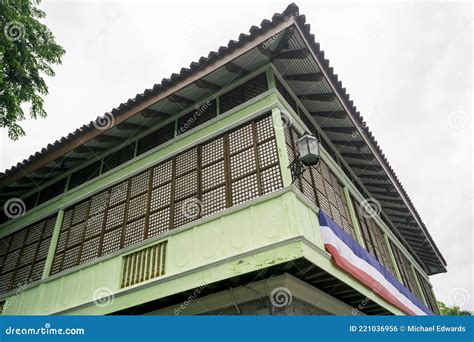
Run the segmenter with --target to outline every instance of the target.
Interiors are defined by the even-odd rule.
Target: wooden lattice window
[[[205,103],[199,106],[196,106],[193,110],[179,118],[177,124],[177,136],[184,133],[210,120],[217,116],[216,100],[212,100]]]
[[[103,161],[99,160],[75,172],[71,175],[71,178],[69,188],[70,189],[74,188],[100,175],[101,162]]]
[[[356,199],[352,198],[356,211],[355,213],[361,229],[361,234],[365,244],[367,251],[371,254],[394,275],[395,275],[394,267],[392,263],[387,244],[384,237],[384,234],[380,227],[376,224],[375,220],[366,213],[363,207],[358,203]]]
[[[118,166],[121,165],[130,160],[134,157],[135,148],[134,144],[130,144],[116,151],[105,157],[103,162],[102,173],[106,172],[113,169]]]
[[[38,222],[0,239],[0,293],[4,293],[19,287],[25,286],[30,283],[41,279],[49,248],[55,224],[56,215]]]
[[[355,231],[350,216],[342,184],[324,161],[320,160],[317,166],[313,166],[306,169],[303,173],[295,182],[297,187],[309,200],[322,209],[341,227],[356,240]],[[296,158],[296,143],[299,137],[296,131],[292,128],[285,128],[285,138],[290,162]]]
[[[61,194],[65,191],[66,182],[66,178],[64,178],[60,180],[45,188],[40,191],[37,203],[37,205],[41,204]]]
[[[137,156],[156,147],[170,140],[174,137],[175,122],[174,121],[170,123],[149,134],[138,140],[137,151]]]
[[[252,79],[220,96],[219,100],[220,104],[220,113],[224,113],[229,110],[265,92],[268,88],[266,79],[266,75],[264,73],[257,76]]]
[[[218,212],[281,188],[282,183],[272,120],[270,114],[180,153],[89,198],[66,209],[52,268],[53,274],[78,265],[163,233],[192,221]]]
[[[414,294],[419,298],[422,298],[418,287],[415,279],[415,275],[412,268],[409,260],[391,240],[390,243],[402,280],[403,284]]]
[[[436,298],[433,291],[432,287],[428,280],[423,276],[416,270],[415,271],[416,275],[422,290],[427,306],[431,309],[433,313],[438,314],[439,314],[439,311]]]

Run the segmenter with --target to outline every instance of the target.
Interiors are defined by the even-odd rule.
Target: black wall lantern
[[[292,183],[304,172],[306,168],[317,164],[320,158],[319,147],[319,142],[317,138],[308,134],[304,134],[297,142],[297,149],[298,147],[297,155],[293,161],[289,166],[292,174]]]

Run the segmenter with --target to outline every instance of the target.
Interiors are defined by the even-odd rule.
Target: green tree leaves
[[[46,25],[42,24],[39,20],[47,15],[37,7],[41,0],[1,0],[0,5],[0,127],[7,129],[9,138],[15,141],[26,133],[18,123],[26,117],[23,108],[29,108],[29,116],[35,119],[47,115],[43,107],[43,96],[49,92],[43,77],[46,75],[50,77],[55,75],[51,65],[60,63],[65,51],[61,46],[56,43],[53,35]]]

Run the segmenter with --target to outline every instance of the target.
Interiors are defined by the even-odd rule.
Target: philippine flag
[[[319,217],[323,241],[326,249],[331,255],[335,264],[367,286],[376,294],[380,296],[409,315],[433,315],[433,313],[412,293],[405,287],[382,265],[347,233],[330,218],[324,211],[320,210]]]

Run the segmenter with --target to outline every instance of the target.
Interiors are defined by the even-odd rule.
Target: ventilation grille
[[[128,287],[164,275],[165,271],[166,251],[167,241],[165,241],[140,250],[131,254],[126,255],[123,259],[121,288]]]
[[[220,98],[220,112],[221,114],[255,97],[268,90],[265,74],[262,74],[235,88],[224,94]]]

